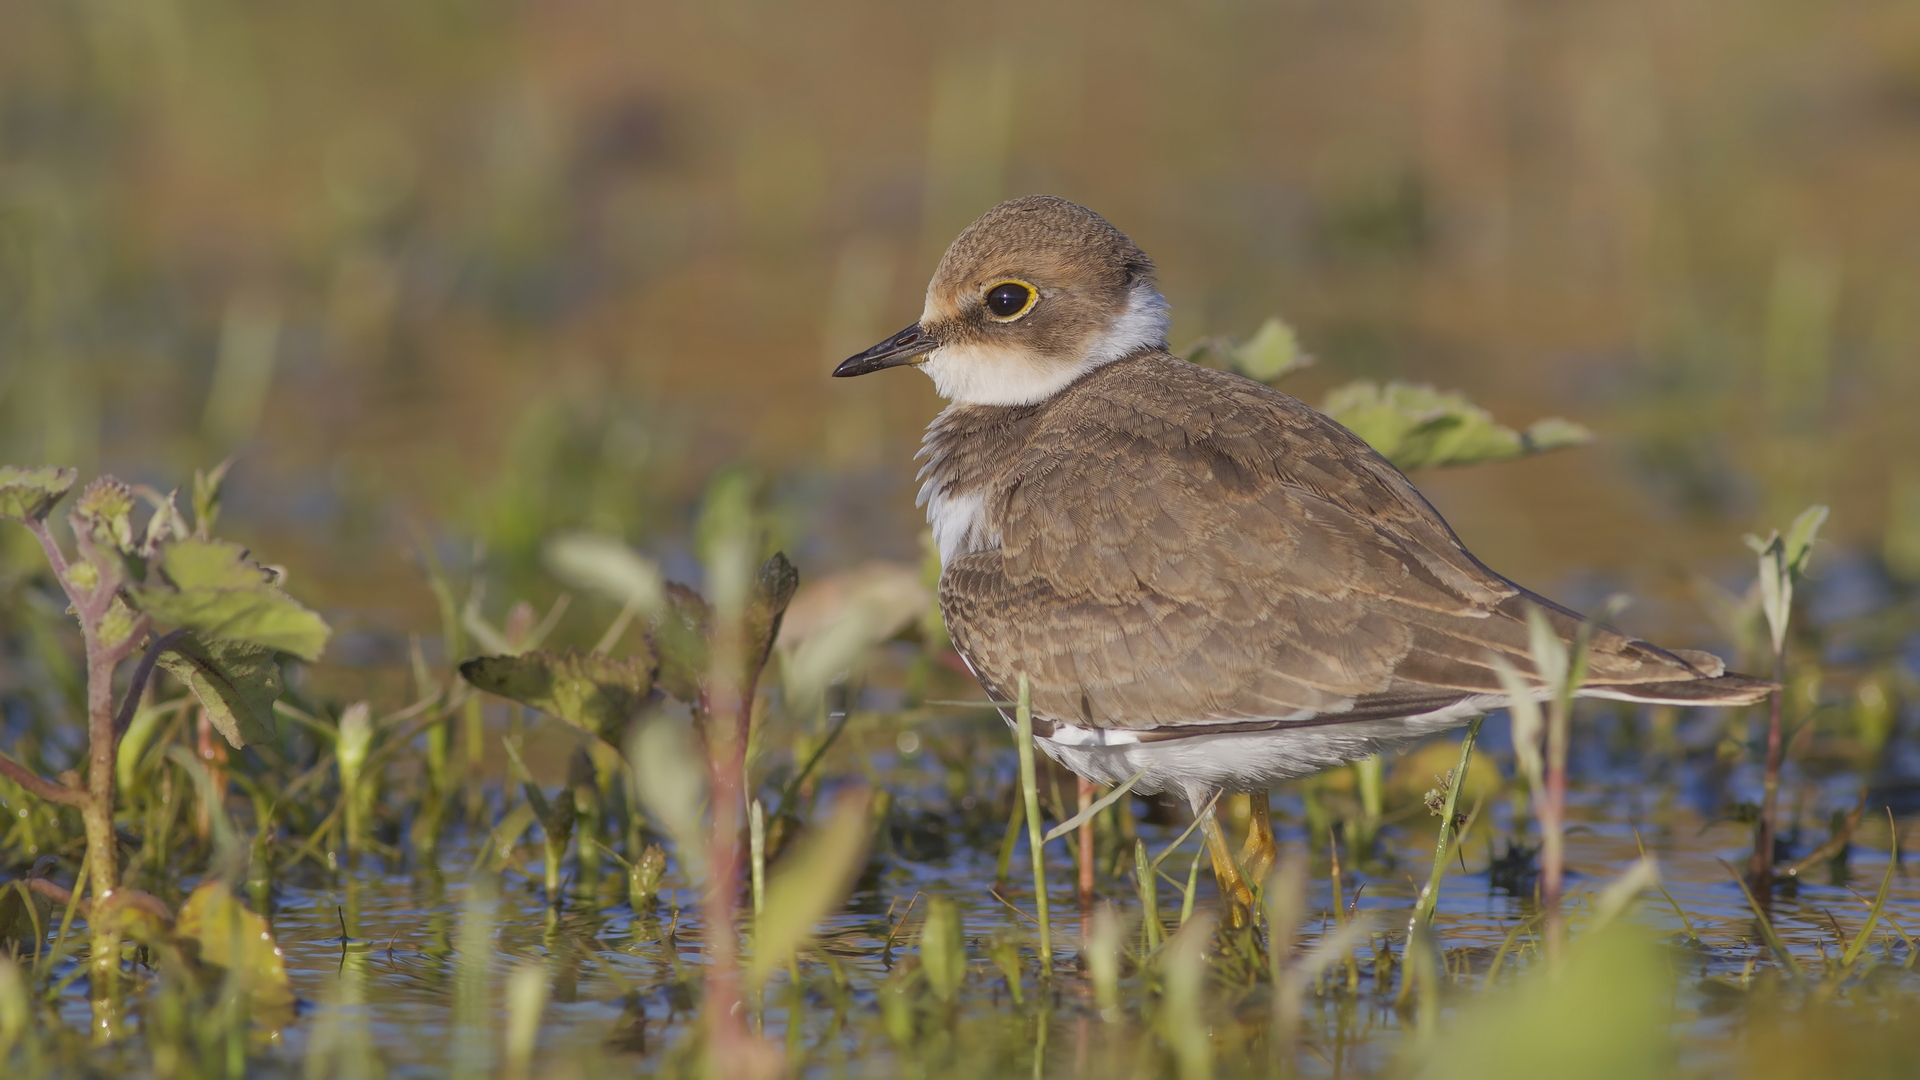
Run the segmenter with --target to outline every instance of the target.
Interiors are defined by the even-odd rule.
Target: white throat
[[[917,366],[934,380],[937,393],[954,403],[1009,406],[1027,405],[1046,400],[1089,371],[1143,349],[1164,346],[1169,317],[1167,301],[1146,282],[1134,286],[1125,307],[1106,331],[1094,339],[1078,362],[1066,363],[1037,357],[1022,350],[978,345],[946,346],[932,352]]]

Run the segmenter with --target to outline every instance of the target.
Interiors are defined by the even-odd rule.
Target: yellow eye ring
[[[984,294],[982,303],[989,317],[997,322],[1008,323],[1018,320],[1030,312],[1037,303],[1039,296],[1038,290],[1031,284],[1017,279],[1004,279],[990,286]]]

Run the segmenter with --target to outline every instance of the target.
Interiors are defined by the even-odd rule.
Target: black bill
[[[831,374],[835,377],[853,377],[888,368],[912,363],[917,359],[937,347],[937,342],[916,323],[871,348],[842,362]]]

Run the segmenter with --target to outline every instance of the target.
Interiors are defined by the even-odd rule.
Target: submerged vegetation
[[[1175,803],[1083,788],[1032,750],[1023,685],[1013,734],[952,664],[923,568],[877,564],[803,586],[746,472],[712,481],[693,533],[701,587],[666,581],[658,565],[612,537],[558,532],[545,542],[545,566],[604,621],[583,621],[563,595],[543,617],[521,602],[494,624],[477,561],[461,582],[429,551],[419,561],[442,614],[435,657],[416,636],[404,680],[360,699],[321,679],[329,625],[285,590],[287,574],[214,537],[225,467],[194,478],[191,526],[168,494],[102,477],[56,514],[78,477],[68,468],[0,471],[0,511],[38,538],[46,569],[18,577],[10,603],[28,632],[9,637],[11,742],[0,762],[8,880],[0,889],[0,1062],[23,1077],[95,1070],[168,1076],[585,1075],[613,1063],[668,1075],[1476,1075],[1795,1075],[1809,1055],[1845,1057],[1862,1076],[1920,1062],[1899,1032],[1920,1014],[1919,892],[1903,866],[1899,795],[1824,795],[1900,768],[1892,751],[1911,676],[1880,664],[1842,684],[1819,634],[1792,616],[1826,508],[1752,546],[1759,575],[1724,611],[1727,632],[1784,683],[1765,716],[1573,707],[1582,654],[1536,632],[1535,662],[1562,691],[1540,707],[1519,696],[1504,739],[1464,738],[1283,786],[1274,805],[1283,854],[1245,905],[1215,892],[1195,822]],[[1517,434],[1458,396],[1367,384],[1336,392],[1328,404],[1407,467],[1503,459],[1585,437],[1553,421]],[[1195,356],[1277,378],[1275,321],[1246,345],[1209,341]],[[1708,821],[1642,782],[1720,790]],[[1744,872],[1725,860],[1722,822],[1752,826]],[[1231,796],[1208,811],[1253,829],[1250,796]],[[1911,640],[1912,624],[1876,626],[1873,640]],[[1826,840],[1807,828],[1832,810]]]

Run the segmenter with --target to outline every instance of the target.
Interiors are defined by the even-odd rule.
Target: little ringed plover
[[[1138,791],[1179,791],[1199,810],[1222,790],[1256,790],[1410,743],[1505,705],[1496,657],[1548,694],[1529,651],[1528,608],[1539,607],[1562,639],[1573,641],[1586,619],[1495,574],[1467,551],[1443,519],[1398,470],[1346,428],[1290,396],[1248,379],[1179,360],[1166,348],[1167,309],[1148,256],[1098,214],[1062,198],[1035,195],[998,204],[961,233],[937,265],[919,322],[837,366],[835,377],[917,366],[949,402],[924,436],[921,494],[942,561],[938,598],[956,649],[995,700],[1009,701],[1026,675],[1038,745],[1081,778],[1114,785],[1145,769]],[[1710,653],[1662,648],[1592,625],[1584,697],[1691,706],[1751,704],[1773,684],[1727,671]],[[1213,826],[1217,868],[1224,843]]]

